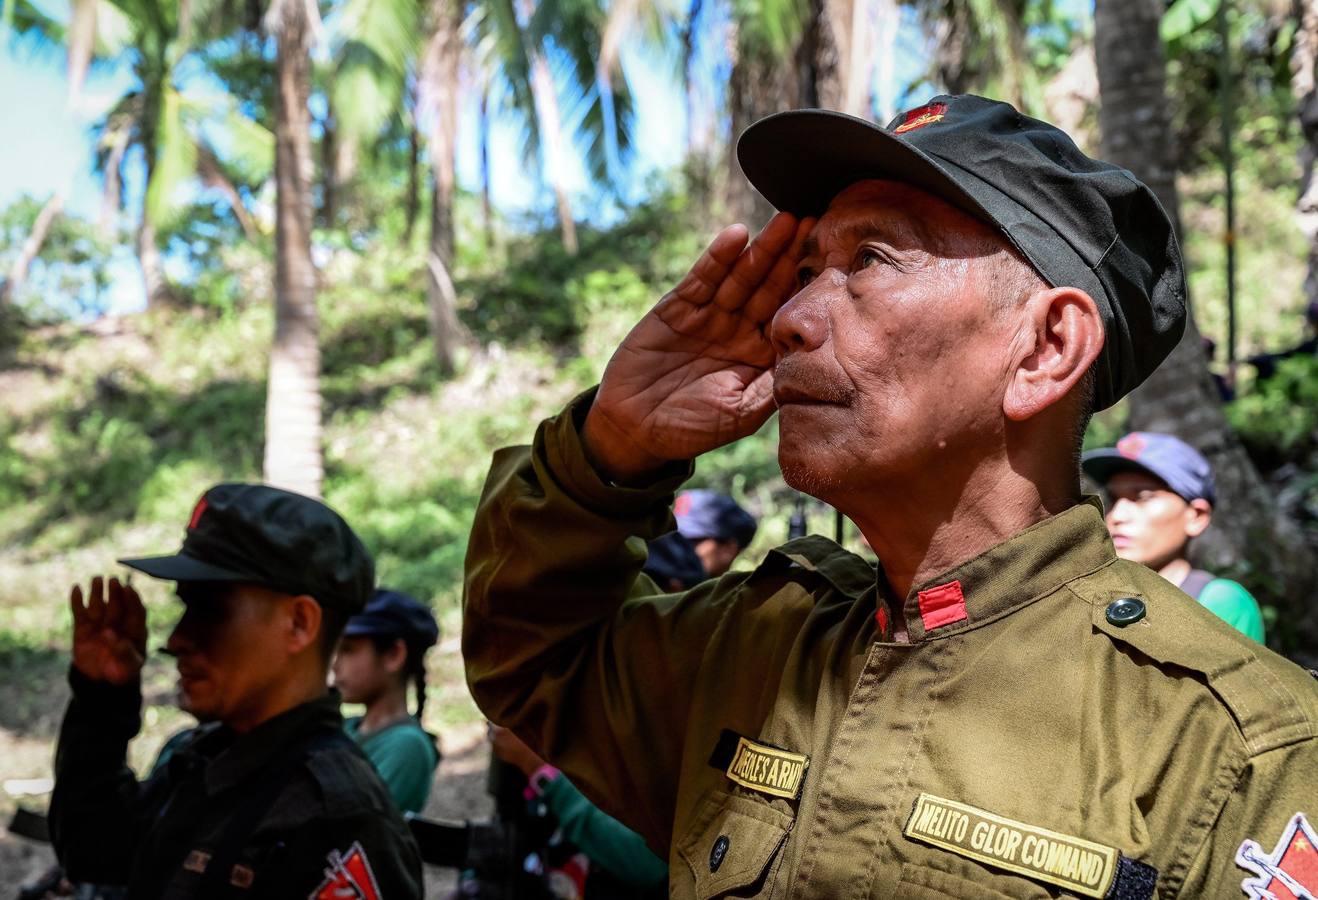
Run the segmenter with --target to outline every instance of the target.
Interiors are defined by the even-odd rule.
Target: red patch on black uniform
[[[329,865],[326,871],[326,878],[310,896],[310,900],[380,900],[381,895],[365,853],[359,842],[354,842],[345,854],[332,850],[328,857]]]

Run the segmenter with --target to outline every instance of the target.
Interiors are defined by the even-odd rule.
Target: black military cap
[[[119,560],[123,564],[157,578],[178,581],[218,581],[254,583],[283,593],[311,595],[323,606],[354,614],[362,609],[374,590],[374,564],[368,551],[342,517],[318,500],[266,485],[233,483],[216,485],[205,492],[193,510],[181,549],[175,555]]]
[[[438,641],[439,629],[433,613],[425,604],[409,595],[398,591],[378,589],[367,603],[363,611],[349,619],[343,632],[345,636],[380,636],[403,639],[408,646],[424,649],[434,645]]]
[[[1172,224],[1151,190],[1122,168],[1085,156],[1064,132],[1044,122],[1023,115],[1010,105],[971,95],[938,96],[925,105],[896,117],[886,129],[858,118],[823,110],[798,110],[773,115],[752,124],[740,138],[737,157],[750,182],[777,208],[802,216],[820,216],[839,192],[860,179],[886,179],[904,182],[935,195],[998,229],[1050,285],[1080,288],[1092,296],[1102,313],[1107,337],[1097,372],[1096,409],[1107,408],[1142,382],[1173,349],[1183,333],[1186,316],[1186,288],[1181,256]]]

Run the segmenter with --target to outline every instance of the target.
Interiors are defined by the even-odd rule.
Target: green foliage
[[[1306,354],[1280,361],[1274,377],[1258,382],[1228,407],[1229,422],[1251,450],[1251,455],[1265,464],[1265,468],[1273,469],[1286,460],[1305,461],[1318,455],[1318,356]]]
[[[15,300],[26,318],[35,320],[56,319],[99,311],[109,284],[106,268],[109,250],[103,237],[90,222],[61,213],[54,218],[39,255],[29,270],[26,284]],[[0,278],[5,277],[29,236],[44,202],[23,194],[0,211]],[[17,319],[2,324],[20,328],[23,324]],[[0,334],[0,344],[5,343],[5,336]]]

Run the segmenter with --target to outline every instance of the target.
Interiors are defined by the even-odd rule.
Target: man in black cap
[[[1098,504],[1081,496],[1077,456],[1088,417],[1138,386],[1182,336],[1186,287],[1173,227],[1150,191],[1125,170],[1085,157],[1065,134],[998,101],[944,95],[882,127],[837,113],[799,110],[763,119],[741,137],[738,154],[747,177],[782,211],[749,246],[742,226],[725,229],[680,283],[633,330],[610,361],[600,384],[538,430],[534,445],[497,453],[469,542],[463,653],[476,702],[670,860],[670,897],[912,898],[987,897],[1225,897],[1295,870],[1282,851],[1318,809],[1318,690],[1309,674],[1240,635],[1146,567],[1116,558]],[[640,573],[643,540],[672,529],[671,498],[699,455],[755,432],[778,408],[779,460],[786,482],[833,505],[856,523],[882,562],[878,569],[825,539],[808,536],[772,551],[757,570],[662,597]]]
[[[164,649],[178,661],[178,704],[201,722],[144,783],[125,764],[126,745],[140,730],[140,674],[147,650],[146,612],[135,590],[115,579],[94,579],[87,597],[75,586],[71,598],[74,622],[72,698],[60,733],[50,817],[53,843],[68,875],[75,880],[127,885],[129,897],[421,898],[420,859],[411,837],[371,765],[343,730],[338,696],[326,689],[329,661],[343,624],[372,595],[374,574],[371,557],[341,516],[315,500],[263,485],[221,484],[206,491],[192,513],[182,548],[172,556],[121,560],[124,565],[176,583],[185,611]]]

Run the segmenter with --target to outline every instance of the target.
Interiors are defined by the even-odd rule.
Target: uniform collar
[[[233,736],[230,743],[212,759],[205,772],[206,792],[212,795],[241,783],[265,767],[274,759],[301,745],[312,735],[323,730],[338,730],[343,727],[340,709],[341,695],[332,690],[325,695],[303,703],[269,719],[245,734]]]
[[[1088,495],[1081,503],[1044,520],[934,578],[913,586],[902,604],[909,634],[912,643],[940,638],[967,629],[1032,602],[1077,577],[1100,568],[1115,559],[1115,551],[1103,521],[1101,501]],[[881,604],[877,618],[883,639],[890,639],[891,625]],[[879,596],[891,602],[895,599],[880,570]]]

